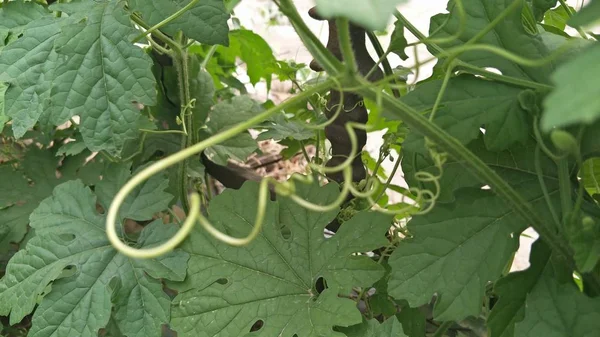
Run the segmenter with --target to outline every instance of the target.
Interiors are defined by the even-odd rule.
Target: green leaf
[[[0,164],[0,192],[0,226],[8,231],[1,236],[0,247],[0,253],[6,252],[9,248],[11,243],[19,243],[26,233],[30,215],[40,202],[51,194],[55,186],[72,179],[85,175],[98,180],[101,173],[92,161],[84,165],[85,160],[90,154],[89,152],[75,157],[57,158],[51,150],[40,150],[33,146],[25,153],[20,165],[16,170],[9,164]],[[55,174],[60,171],[60,178]],[[62,158],[62,165],[59,165]]]
[[[529,34],[522,23],[522,11],[525,4],[521,0],[521,4],[508,14],[504,19],[497,23],[491,31],[477,41],[480,44],[491,45],[513,53],[528,59],[539,59],[549,55],[548,51],[540,36]],[[509,6],[513,4],[515,0],[467,0],[462,2],[466,12],[466,24],[459,38],[439,45],[445,49],[461,46],[487,28],[493,20],[503,13]],[[500,56],[484,51],[468,51],[461,54],[458,58],[475,66],[496,68],[505,75],[531,80],[542,83],[550,83],[550,75],[555,67],[553,63],[535,67],[528,67],[519,65]],[[449,7],[450,14],[438,14],[431,19],[430,32],[435,38],[449,38],[460,32],[461,24],[461,15],[455,6],[451,3]],[[431,53],[437,54],[437,51],[430,48]]]
[[[600,158],[593,158],[584,162],[581,172],[580,176],[581,178],[581,182],[585,187],[587,191],[590,195],[600,194]]]
[[[227,22],[229,15],[225,8],[223,0],[200,0],[197,4],[177,18],[165,26],[160,29],[173,37],[179,30],[189,37],[201,43],[215,45],[213,44],[228,45],[228,35],[229,29]],[[151,1],[141,0],[129,0],[128,3],[135,12],[139,12],[146,23],[152,26],[157,24],[186,6],[190,0],[155,0]]]
[[[515,212],[491,191],[476,189],[465,189],[456,194],[457,201],[453,204],[439,204],[427,214],[415,217],[409,222],[408,229],[414,238],[403,241],[393,253],[389,262],[392,268],[388,292],[397,299],[406,299],[411,307],[417,307],[430,302],[433,295],[437,293],[438,297],[434,309],[434,318],[439,321],[460,320],[470,315],[477,316],[481,310],[486,284],[499,278],[518,246],[517,236],[526,226],[525,221],[515,221]]]
[[[523,321],[516,324],[515,331],[515,336],[524,337],[536,337],[540,336],[551,337],[567,337],[580,336],[591,337],[596,336],[600,330],[600,301],[596,298],[590,298],[580,292],[573,283],[560,284],[547,269],[539,280],[535,287],[527,297],[525,305],[525,317]]]
[[[440,185],[442,195],[435,208],[425,215],[415,217],[408,223],[408,229],[414,237],[400,245],[391,257],[392,275],[389,288],[391,295],[399,299],[405,298],[414,307],[427,303],[435,292],[439,295],[434,311],[437,320],[459,320],[469,315],[478,315],[481,309],[481,303],[486,283],[498,279],[516,248],[518,235],[528,224],[517,217],[508,205],[491,191],[483,189],[485,184],[467,172],[460,163],[450,160],[444,166]],[[536,143],[532,140],[522,146],[499,152],[487,151],[481,138],[467,147],[515,188],[545,219],[548,224],[554,224],[537,177],[533,153]],[[542,177],[554,209],[559,209],[557,170],[551,159],[541,156]],[[434,171],[430,159],[416,155],[416,170]],[[405,170],[409,186],[418,186],[409,170]],[[410,154],[405,154],[405,158],[412,158]],[[454,200],[451,204],[440,203]]]
[[[128,14],[123,8],[123,3],[115,0],[103,0],[101,1],[85,1],[53,6],[70,14],[67,25],[63,27],[60,35],[56,40],[56,51],[64,62],[58,66],[51,96],[52,107],[50,120],[56,125],[62,124],[74,115],[81,115],[80,129],[84,140],[89,149],[93,151],[105,150],[113,154],[118,155],[127,139],[136,138],[140,113],[133,102],[151,106],[156,103],[155,80],[151,70],[152,60],[138,47],[129,42],[137,32],[132,26]]]
[[[518,191],[534,188],[541,193],[538,176],[536,171],[534,153],[537,143],[530,139],[524,146],[517,146],[501,152],[495,152],[487,150],[481,138],[466,147],[475,154],[487,165],[507,181],[512,187]],[[450,158],[443,167],[443,173],[440,182],[440,194],[437,202],[450,202],[454,200],[453,192],[463,187],[471,187],[482,188],[487,184],[463,168],[463,164]],[[422,171],[438,174],[438,170],[428,155],[414,154],[410,152],[405,152],[405,158],[410,158],[403,162],[403,171],[409,186],[418,187],[419,183],[415,178],[415,172]],[[540,160],[540,166],[542,170],[542,174],[548,193],[554,198],[558,190],[557,166],[550,158],[542,154]],[[422,187],[426,189],[434,189],[434,185],[425,182]],[[543,211],[547,213],[545,208]]]
[[[197,57],[193,56],[193,60],[190,64],[190,78],[189,82],[191,98],[196,100],[192,110],[195,129],[197,130],[204,125],[208,116],[210,109],[214,104],[214,100],[215,88],[213,80],[209,73],[200,68],[200,63]]]
[[[553,8],[557,5],[557,0],[527,0],[531,5],[535,17],[538,21],[542,21],[542,19],[545,19],[545,13],[549,10]]]
[[[600,219],[585,215],[575,223],[572,223],[566,227],[565,233],[574,252],[574,259],[580,272],[585,273],[592,272],[600,260]],[[597,208],[596,203],[592,207]]]
[[[258,140],[265,140],[272,139],[278,141],[286,138],[290,138],[301,141],[315,138],[316,130],[307,128],[306,123],[302,123],[299,121],[287,119],[284,114],[278,114],[267,123],[260,126],[268,130],[259,135]]]
[[[581,10],[573,16],[571,20],[567,23],[572,27],[578,27],[589,26],[596,23],[600,18],[600,1],[596,0],[591,0],[591,2]]]
[[[563,6],[560,6],[547,12],[544,16],[544,23],[551,26],[555,27],[561,30],[564,30],[570,17],[569,15]]]
[[[403,22],[398,19],[395,23],[395,27],[392,33],[390,43],[388,48],[388,52],[394,53],[399,56],[403,60],[407,60],[408,56],[405,51],[408,44],[404,34],[404,30],[405,28]]]
[[[57,19],[49,18],[35,21],[26,27],[22,37],[10,44],[0,52],[0,81],[8,82],[9,86],[4,96],[5,115],[13,119],[12,126],[15,138],[21,138],[28,130],[34,126],[44,111],[48,109],[48,104],[52,82],[54,77],[54,71],[58,57],[54,50],[54,43],[60,31]]]
[[[263,111],[262,106],[248,96],[237,96],[229,100],[218,103],[209,114],[209,119],[206,124],[205,137],[213,135],[226,130],[239,123],[245,121]],[[255,151],[258,147],[257,143],[248,132],[244,132],[236,136],[217,145],[211,147],[205,151],[206,155],[213,161],[221,165],[226,165],[229,159],[233,159],[241,161],[245,161],[247,157]]]
[[[98,336],[98,330],[106,326],[112,311],[118,327],[126,336],[161,336],[161,325],[169,322],[169,298],[163,291],[159,278],[181,280],[185,279],[186,265],[189,256],[185,252],[176,251],[155,259],[144,260],[127,258],[116,251],[107,239],[105,231],[105,217],[97,212],[95,195],[78,180],[62,184],[55,188],[52,196],[41,203],[31,216],[31,226],[36,230],[36,236],[28,242],[27,248],[17,253],[10,261],[5,278],[0,282],[0,315],[10,315],[12,325],[31,312],[48,285],[52,283],[51,291],[43,297],[33,316],[29,337],[50,336],[65,337]],[[143,229],[136,247],[151,247],[169,239],[178,229],[174,226],[163,225],[161,221],[155,221]],[[70,269],[65,278],[60,276]],[[157,207],[154,212],[161,211]]]
[[[552,76],[556,88],[548,95],[544,101],[544,113],[541,120],[541,126],[542,130],[547,132],[555,127],[560,128],[576,124],[591,124],[600,118],[600,100],[596,99],[600,93],[600,87],[595,83],[600,74],[600,66],[597,61],[600,57],[600,45],[594,44],[571,60],[561,65]]]
[[[550,250],[543,242],[538,240],[533,244],[530,260],[530,266],[527,270],[510,274],[497,282],[494,287],[495,294],[500,298],[494,306],[487,321],[491,336],[500,337],[515,337],[514,330],[516,323],[522,321],[525,316],[525,309],[527,296],[537,284],[539,279],[549,262],[550,256]]]
[[[402,324],[403,329],[408,336],[413,337],[426,337],[426,330],[427,318],[423,312],[418,308],[404,307],[396,316]]]
[[[76,139],[67,143],[62,145],[57,151],[56,156],[61,156],[63,155],[68,156],[72,156],[77,155],[81,153],[87,148],[81,137],[77,136]]]
[[[229,32],[230,42],[229,47],[219,47],[218,52],[220,56],[231,62],[235,62],[238,57],[245,63],[247,73],[252,84],[254,85],[262,79],[266,79],[267,87],[269,89],[273,75],[277,75],[282,79],[288,79],[288,73],[281,63],[277,61],[269,44],[260,36],[250,30],[240,29]]]
[[[557,53],[556,62],[559,65],[571,60],[586,50],[586,48],[593,44],[592,41],[579,38],[573,38],[567,35],[560,34],[550,26],[545,25],[540,30],[540,35],[542,38],[550,53]],[[564,47],[568,43],[570,47],[565,52]]]
[[[527,140],[530,130],[530,114],[523,106],[521,101],[533,93],[516,87],[477,78],[469,75],[455,77],[449,81],[447,88],[435,117],[434,122],[463,144],[467,144],[478,138],[481,133],[480,127],[484,127],[486,131],[484,137],[486,147],[491,150],[503,150],[517,143],[523,143]],[[412,92],[402,98],[403,102],[420,112],[431,111],[442,86],[442,81],[430,81],[419,86]],[[411,132],[403,144],[405,149],[415,152],[426,153],[424,140],[423,136]],[[392,118],[392,114],[387,113],[386,117]]]
[[[23,31],[24,27],[34,21],[39,20],[45,17],[48,17],[52,14],[41,5],[35,2],[11,1],[3,4],[2,8],[0,8],[0,47],[4,46],[7,38],[9,34],[19,36]]]
[[[600,120],[592,125],[584,129],[583,135],[581,141],[581,147],[580,149],[583,160],[595,157],[600,157],[600,137],[596,136],[600,133]]]
[[[375,319],[368,320],[364,320],[362,324],[353,326],[352,327],[340,329],[343,332],[349,337],[409,337],[404,332],[401,324],[395,317],[391,317],[381,324]]]
[[[191,255],[186,283],[169,285],[180,292],[174,300],[171,327],[181,336],[234,336],[245,335],[256,321],[263,320],[263,327],[254,335],[291,337],[344,336],[331,330],[333,326],[348,326],[362,322],[354,301],[337,295],[349,295],[352,287],[368,287],[384,275],[383,268],[368,257],[353,253],[370,251],[387,243],[385,235],[391,224],[391,217],[380,213],[362,212],[346,222],[332,238],[325,239],[323,232],[326,225],[336,217],[338,211],[322,212],[309,211],[286,198],[277,198],[276,202],[268,201],[262,233],[245,247],[232,247],[218,241],[201,229],[195,230],[183,247]],[[228,190],[211,201],[208,211],[210,219],[217,228],[239,238],[249,234],[256,218],[258,183],[248,182],[239,190]],[[333,183],[325,186],[299,184],[296,192],[302,198],[318,204],[328,204],[339,196],[339,187]],[[319,294],[314,286],[322,276],[328,288]]]
[[[168,187],[168,181],[159,175],[154,175],[141,186],[133,190],[124,201],[120,209],[119,215],[121,219],[129,219],[141,221],[145,220],[152,219],[153,214],[160,210],[167,209],[173,196],[163,191]],[[113,198],[118,192],[122,186],[126,184],[131,178],[130,168],[125,165],[120,165],[112,164],[106,170],[102,181],[97,184],[95,191],[99,202],[106,210],[110,205]]]
[[[326,18],[342,17],[346,17],[352,22],[369,30],[376,30],[383,31],[387,27],[390,17],[398,5],[405,2],[405,0],[316,0],[317,10],[320,15]]]

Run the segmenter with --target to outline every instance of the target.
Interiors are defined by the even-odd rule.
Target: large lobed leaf
[[[188,253],[176,251],[156,259],[144,260],[131,259],[118,253],[108,241],[105,231],[105,216],[98,213],[96,196],[80,180],[65,183],[55,188],[53,195],[41,203],[31,216],[31,225],[36,231],[36,236],[29,241],[26,249],[18,252],[10,261],[5,276],[0,283],[0,315],[10,315],[11,324],[17,323],[34,309],[39,300],[43,296],[33,316],[31,329],[28,335],[35,337],[48,336],[65,337],[98,336],[98,330],[105,327],[112,316],[121,331],[128,336],[161,336],[161,325],[169,322],[170,301],[158,279],[184,280]],[[135,192],[136,200],[147,200],[143,203],[135,202],[127,210],[133,214],[145,214],[144,220],[151,220],[151,213],[162,210],[164,196],[161,191],[165,183],[145,183]],[[178,229],[173,225],[163,225],[161,221],[155,221],[142,230],[136,247],[150,247],[161,243],[172,236]],[[118,180],[100,182],[97,188],[105,191],[114,190]],[[99,201],[103,208],[107,209],[110,200],[102,197]],[[121,167],[120,171],[128,171],[128,167]],[[119,169],[113,169],[113,173],[119,173]],[[165,181],[158,177],[152,179]]]
[[[17,35],[21,34],[25,26],[26,26],[33,21],[38,20],[42,18],[51,16],[51,13],[45,9],[42,5],[34,2],[14,1],[9,2],[5,2],[0,10],[0,49],[4,46],[9,35]]]
[[[132,26],[128,14],[116,0],[85,1],[61,5],[54,7],[70,14],[55,42],[57,52],[62,61],[55,71],[56,75],[52,89],[51,106],[51,121],[57,125],[76,115],[81,115],[81,132],[88,148],[93,151],[106,150],[113,153],[119,153],[125,141],[136,136],[140,114],[133,102],[152,106],[156,100],[155,80],[151,71],[152,60],[141,49],[130,42],[137,32]]]
[[[289,80],[292,75],[290,72],[294,70],[282,62],[277,61],[269,44],[259,35],[250,30],[242,29],[239,29],[229,32],[230,44],[228,47],[219,47],[216,52],[230,64],[236,64],[238,58],[244,62],[247,74],[251,83],[255,85],[263,78],[266,82],[268,90],[271,85],[272,77],[275,75],[283,80]]]
[[[160,29],[170,35],[175,35],[178,31],[182,31],[187,36],[203,44],[215,44],[228,45],[228,34],[229,29],[227,22],[229,15],[225,8],[223,0],[200,0],[196,5],[168,24]],[[151,1],[143,0],[129,0],[128,2],[133,10],[141,13],[143,19],[151,25],[155,25],[167,18],[186,6],[191,1],[187,0],[155,0]]]
[[[483,183],[478,181],[458,162],[450,161],[445,166],[440,184],[445,200],[454,202],[447,204],[439,203],[427,214],[414,217],[408,224],[408,229],[413,237],[403,242],[393,254],[390,260],[392,271],[389,288],[390,294],[399,299],[406,299],[412,307],[428,303],[435,293],[438,297],[433,311],[437,320],[458,320],[480,313],[486,284],[498,279],[509,262],[518,245],[518,234],[529,225],[514,213],[506,203],[492,191],[483,189]],[[515,148],[500,152],[487,151],[481,139],[469,146],[471,150],[514,187],[546,220],[549,225],[553,222],[537,176],[531,152],[534,148],[529,141],[528,146]],[[542,177],[554,208],[558,209],[558,184],[555,167],[549,158],[542,157]],[[426,165],[427,160],[421,158],[417,170],[431,170]]]
[[[450,80],[441,100],[434,122],[463,144],[467,144],[479,137],[483,126],[486,131],[484,137],[486,147],[491,150],[503,150],[517,143],[525,143],[529,135],[529,113],[525,104],[530,92],[519,88],[500,83],[477,78],[469,75],[463,75]],[[403,102],[420,112],[431,111],[436,101],[442,87],[442,81],[431,81],[421,85],[415,90],[402,98]],[[413,132],[409,134],[402,146],[408,151],[426,153],[423,136]],[[392,118],[390,113],[385,116]]]
[[[21,38],[11,43],[0,52],[0,82],[7,82],[9,86],[4,97],[5,115],[13,119],[12,128],[15,137],[20,138],[31,128],[35,125],[39,118],[49,107],[50,92],[54,75],[54,70],[57,65],[58,57],[54,49],[54,43],[60,32],[59,20],[51,17],[34,21],[26,27]]]
[[[325,226],[336,217],[337,211],[323,212],[309,211],[284,197],[275,202],[268,202],[263,230],[257,238],[245,247],[232,247],[222,244],[200,229],[194,231],[184,248],[191,256],[186,283],[172,285],[180,292],[173,302],[172,327],[181,336],[244,336],[256,322],[262,321],[262,328],[253,334],[257,336],[307,337],[344,335],[332,331],[332,326],[350,326],[361,322],[361,316],[354,301],[337,295],[348,295],[353,286],[370,286],[384,275],[383,268],[366,256],[355,256],[354,253],[369,251],[387,244],[384,234],[390,227],[391,217],[377,213],[363,212],[346,222],[332,238],[326,239],[323,234]],[[245,236],[250,230],[256,217],[258,183],[247,183],[239,190],[228,190],[211,201],[208,211],[212,222],[220,229],[236,237]],[[339,194],[338,186],[331,184],[323,187],[302,185],[297,187],[297,194],[313,203],[324,204],[332,202]],[[315,285],[321,277],[328,288],[318,295]]]
[[[488,318],[488,327],[492,336],[499,337],[511,337],[515,336],[514,331],[515,324],[523,320],[525,313],[526,299],[528,295],[536,285],[545,268],[549,265],[550,251],[542,241],[538,241],[533,244],[530,260],[530,267],[524,271],[512,273],[498,281],[494,286],[494,290],[499,299],[493,308]]]
[[[460,32],[459,39],[452,39],[452,42],[441,44],[444,49],[461,46],[485,29],[499,16],[513,4],[516,0],[464,0],[463,5],[466,13],[465,24],[461,31],[461,17],[455,2],[451,1],[449,7],[450,14],[439,14],[431,18],[430,32],[434,38],[449,38]],[[493,29],[476,42],[480,43],[495,46],[528,59],[539,59],[549,55],[548,50],[539,34],[533,35],[527,32],[522,22],[522,12],[525,4],[522,0],[520,5],[516,6],[506,17],[495,25]],[[489,52],[477,51],[468,51],[460,55],[459,59],[480,67],[489,67],[496,68],[505,75],[532,80],[543,83],[550,83],[550,75],[555,66],[554,61],[537,67],[528,67],[517,64],[505,58]]]
[[[103,163],[97,158],[86,164],[86,159],[91,153],[85,152],[80,155],[70,158],[57,158],[51,150],[40,150],[35,147],[31,147],[25,152],[19,167],[15,169],[9,163],[0,165],[0,215],[0,227],[4,228],[6,232],[0,238],[0,253],[4,252],[10,247],[10,243],[19,243],[27,231],[27,226],[29,222],[29,217],[33,210],[46,198],[51,195],[52,191],[57,185],[76,178],[85,179],[86,183],[93,184],[98,181],[102,172]],[[60,177],[56,178],[58,170]]]
[[[596,298],[589,298],[579,291],[573,283],[561,284],[556,278],[552,277],[552,273],[547,269],[540,278],[536,285],[528,296],[525,305],[525,319],[515,325],[515,336],[530,337],[544,336],[549,337],[571,337],[575,336],[588,337],[597,336],[600,329],[600,301]]]
[[[541,128],[545,131],[550,131],[555,127],[560,128],[577,124],[591,124],[597,121],[600,117],[600,100],[597,99],[600,94],[600,88],[597,84],[597,80],[600,75],[600,66],[598,62],[600,58],[600,45],[596,43],[585,50],[571,60],[559,67],[552,75],[552,79],[555,84],[555,88],[547,97],[544,102],[544,113],[541,120]]]
[[[600,303],[597,298],[590,298],[579,291],[573,282],[571,272],[563,270],[551,255],[551,250],[542,242],[538,241],[533,245],[530,260],[531,266],[525,271],[510,274],[498,282],[495,287],[495,291],[499,298],[490,315],[488,321],[491,336],[504,337],[522,336],[527,337],[539,336],[558,337],[568,337],[577,336],[588,337],[597,336],[600,326]]]
[[[471,315],[476,316],[480,313],[486,284],[499,278],[519,243],[514,239],[527,226],[516,218],[511,208],[489,191],[474,189],[465,189],[457,197],[457,203],[450,205],[439,204],[430,212],[425,215],[415,217],[409,222],[408,229],[414,238],[406,240],[394,251],[389,262],[392,269],[389,285],[389,294],[398,299],[406,299],[412,308],[429,303],[434,294],[438,295],[434,310],[434,317],[441,321],[463,319]]]
[[[236,96],[229,100],[221,102],[215,105],[209,115],[209,119],[203,132],[203,138],[208,137],[227,130],[239,123],[246,121],[264,110],[258,103],[248,96]],[[233,159],[243,161],[258,148],[257,143],[248,132],[243,132],[230,139],[208,148],[205,152],[210,159],[215,162],[222,165],[226,165],[229,159]]]

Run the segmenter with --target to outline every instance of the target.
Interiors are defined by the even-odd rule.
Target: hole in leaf
[[[281,235],[284,240],[289,240],[291,237],[292,233],[290,227],[284,224],[281,224],[280,231]]]
[[[75,235],[71,234],[60,234],[59,236],[61,240],[62,240],[66,243],[73,241],[75,239]]]
[[[260,330],[264,325],[264,321],[262,320],[257,320],[253,325],[250,330],[250,332],[255,332]]]
[[[324,236],[327,240],[328,239],[334,236],[335,234],[336,233],[332,231],[326,228],[325,228],[324,232]]]
[[[221,278],[219,279],[215,282],[221,285],[225,285],[229,283],[229,280],[225,278]]]
[[[78,272],[78,269],[76,265],[68,265],[63,269],[61,273],[57,278],[58,279],[66,278],[70,277],[74,275]]]
[[[327,287],[325,279],[322,277],[320,277],[316,280],[315,285],[315,289],[318,294],[321,294]]]

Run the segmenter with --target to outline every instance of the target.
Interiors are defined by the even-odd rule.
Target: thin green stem
[[[557,228],[561,228],[561,221],[557,214],[548,192],[547,187],[545,182],[541,165],[541,148],[539,144],[536,147],[534,155],[534,162],[535,166],[536,174],[538,178],[538,181],[548,208]]]
[[[452,61],[447,70],[445,75],[440,89],[435,101],[431,112],[429,118],[430,121],[434,121],[435,116],[443,99],[445,93],[446,93],[449,82],[451,77],[452,77],[453,69],[455,65],[455,61]]]
[[[376,178],[379,170],[381,166],[381,165],[387,156],[380,148],[380,154],[373,170],[373,174],[372,176],[375,180]]]
[[[348,19],[342,18],[336,19],[336,24],[338,32],[338,39],[340,44],[340,48],[346,68],[351,74],[355,74],[358,68],[352,45],[350,34],[350,27]]]
[[[301,151],[304,157],[307,162],[307,163],[311,163],[310,157],[305,147],[305,145],[303,141],[300,141],[301,147]]]
[[[205,70],[207,68],[208,64],[216,51],[218,47],[217,45],[213,45],[208,51],[204,59],[201,64],[201,69]]]
[[[178,48],[178,44],[173,40],[169,37],[158,30],[155,30],[152,35],[154,36],[170,47],[174,49],[174,48]],[[148,29],[149,26],[139,17],[137,15],[133,14],[131,18],[136,24],[145,29]]]
[[[148,29],[143,33],[137,36],[133,41],[134,43],[139,41],[149,34],[153,33],[157,31],[162,27],[166,25],[175,20],[194,6],[200,1],[198,0],[191,0],[187,5],[176,12],[162,21]]]
[[[394,84],[398,84],[392,68],[387,57],[387,53],[384,50],[376,35],[371,31],[367,31],[367,35],[380,60],[383,67],[383,70],[386,76],[387,77],[391,77]],[[393,94],[396,98],[400,98],[400,91],[396,89],[392,89]]]
[[[392,170],[389,176],[382,189],[374,200],[374,205],[375,203],[376,205],[386,192],[386,191],[389,187],[400,165],[401,161],[401,157],[399,156],[396,161]]]
[[[571,217],[571,212],[573,208],[572,192],[569,168],[569,163],[568,158],[564,158],[558,161],[558,170],[559,186],[561,205],[563,217],[563,222],[568,222]]]
[[[528,88],[545,92],[552,90],[553,86],[548,85],[523,79],[499,74],[492,72],[486,70],[481,68],[462,61],[458,61],[457,66],[462,70],[470,74],[482,76],[489,79],[505,83],[514,85],[525,88]]]
[[[446,321],[440,325],[432,337],[441,337],[445,335],[447,331],[454,323],[453,321]]]

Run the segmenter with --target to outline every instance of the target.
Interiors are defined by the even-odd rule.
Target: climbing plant
[[[509,0],[450,0],[445,13],[432,16],[429,33],[419,31],[407,16],[395,10],[402,0],[317,0],[309,19],[326,21],[330,34],[326,46],[313,34],[291,0],[272,0],[276,21],[287,20],[315,60],[308,65],[278,59],[262,36],[241,26],[234,13],[240,0],[121,0],[5,1],[0,1],[0,272],[0,318],[3,336],[284,336],[289,337],[352,336],[517,336],[592,337],[600,331],[600,89],[600,46],[592,28],[600,19],[600,1],[593,0],[582,8],[569,7],[565,1]],[[302,173],[276,180],[239,164],[260,150],[260,140],[276,141],[284,147],[277,160],[302,157],[306,163]],[[282,102],[259,101],[247,89],[263,82],[269,91],[275,80],[289,83],[291,97]],[[529,227],[539,236],[531,248],[527,270],[511,271],[520,238]],[[378,159],[362,151],[369,133],[384,130]],[[392,68],[388,58],[394,54],[416,66]],[[434,64],[431,77],[415,81],[425,64]],[[418,60],[414,48],[425,45],[432,57]],[[382,43],[378,32],[393,24],[391,39]],[[385,160],[394,162],[391,173],[381,169]],[[408,188],[393,183],[402,173]]]

